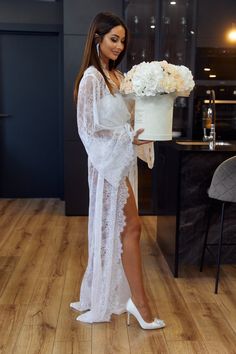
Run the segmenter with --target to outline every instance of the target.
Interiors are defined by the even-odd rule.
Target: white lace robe
[[[125,225],[125,220],[123,209],[128,196],[128,192],[125,180],[128,176],[135,193],[137,189],[137,160],[135,147],[132,143],[134,134],[130,124],[130,113],[124,100],[117,89],[114,97],[110,92],[101,74],[93,67],[89,67],[85,72],[79,87],[77,111],[78,128],[80,137],[88,155],[89,208],[88,243],[88,264],[82,281],[80,293],[80,301],[75,305],[78,310],[87,311],[76,318],[87,323],[109,321],[112,313],[119,314],[125,311],[125,306],[130,294],[130,290],[124,272],[121,259],[122,248],[120,235]]]

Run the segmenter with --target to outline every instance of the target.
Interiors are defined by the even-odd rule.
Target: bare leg
[[[124,230],[121,236],[123,246],[122,261],[124,269],[131,291],[132,299],[139,311],[143,318],[147,322],[152,322],[153,318],[151,312],[148,302],[143,283],[142,269],[142,265],[140,247],[141,223],[139,218],[134,196],[130,183],[127,178],[127,185],[129,193],[129,197],[126,204],[124,208],[124,212],[126,217],[126,225]]]

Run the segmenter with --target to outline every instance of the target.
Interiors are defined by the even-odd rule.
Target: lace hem
[[[121,184],[120,188],[120,192],[119,197],[117,214],[118,222],[118,231],[117,231],[119,239],[119,256],[118,260],[122,259],[121,258],[121,254],[123,253],[123,247],[121,239],[121,235],[126,225],[126,217],[124,213],[124,208],[127,202],[129,195],[128,188],[126,184],[125,178],[124,178]]]
[[[103,274],[102,278],[101,291],[103,295],[103,299],[102,299],[92,306],[85,301],[81,301],[82,299],[73,306],[71,307],[81,312],[83,311],[87,311],[76,318],[78,321],[90,323],[97,322],[109,322],[112,314],[120,314],[126,311],[126,303],[130,295],[130,290],[124,272],[121,258],[122,250],[121,234],[125,227],[126,223],[124,209],[126,203],[129,196],[128,189],[125,178],[124,177],[120,184],[119,190],[115,191],[112,187],[113,192],[117,193],[117,201],[116,214],[114,214],[111,220],[111,224],[116,225],[113,236],[114,248],[112,253],[108,244],[102,246],[104,247],[102,254],[103,259],[111,260],[110,268],[111,266],[111,272],[109,278],[107,278],[107,274]],[[99,303],[100,310],[96,309]],[[106,287],[110,282],[110,286]],[[108,304],[105,300],[108,299]],[[102,265],[106,267],[106,264]],[[111,233],[110,229],[109,235]]]

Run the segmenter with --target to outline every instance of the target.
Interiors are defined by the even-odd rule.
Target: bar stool
[[[210,222],[211,216],[211,207],[209,206],[207,225],[202,252],[200,268],[201,272],[203,269],[203,265],[204,261],[205,251],[207,248],[209,252],[208,246],[218,245],[217,265],[217,269],[215,285],[215,293],[219,292],[218,291],[218,286],[219,280],[221,259],[222,245],[236,245],[236,243],[223,243],[223,235],[224,221],[225,207],[226,203],[236,203],[236,155],[226,160],[217,167],[214,173],[209,190],[208,191],[208,196],[213,199],[217,200],[221,202],[221,216],[220,231],[220,235],[218,243],[207,243]]]

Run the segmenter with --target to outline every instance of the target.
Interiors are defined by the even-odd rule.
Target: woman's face
[[[110,59],[114,61],[117,60],[117,59],[120,54],[124,49],[125,35],[125,30],[123,26],[119,25],[112,28],[111,31],[104,35],[103,39],[100,43],[100,56],[102,60],[105,64],[108,64],[109,60]]]

